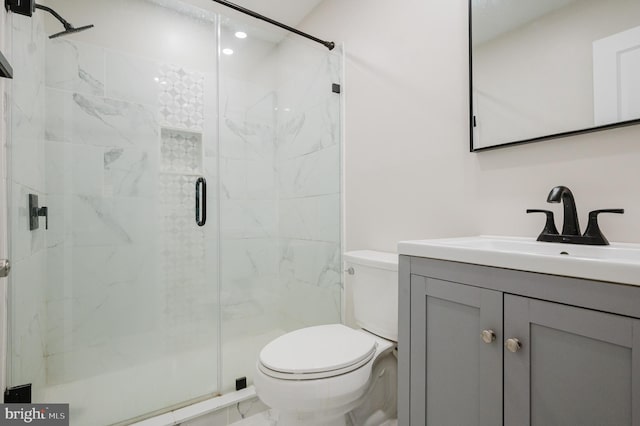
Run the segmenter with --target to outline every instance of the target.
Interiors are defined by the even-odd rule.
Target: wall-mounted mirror
[[[548,139],[624,125],[640,123],[640,0],[470,0],[471,120],[471,150],[475,151],[518,143]]]

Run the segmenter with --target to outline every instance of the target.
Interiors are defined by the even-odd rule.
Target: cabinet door
[[[410,401],[411,425],[441,426],[445,425],[486,426],[498,426],[502,424],[502,293],[490,290],[413,275],[411,299],[411,383]],[[482,338],[482,331],[493,331],[496,340],[485,343]]]
[[[520,348],[511,341],[513,353],[506,349],[504,356],[505,378],[504,382],[505,426],[533,425],[538,426],[571,425],[590,426],[616,426],[627,425],[640,426],[640,320],[569,306],[505,294],[504,305],[505,339],[519,339]]]

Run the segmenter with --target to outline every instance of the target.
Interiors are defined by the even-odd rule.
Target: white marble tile
[[[105,56],[104,49],[98,46],[60,38],[52,40],[47,40],[46,49],[46,83],[47,87],[62,89],[90,95],[104,96],[105,76]]]
[[[246,376],[249,384],[252,384],[255,361],[261,349],[269,342],[285,333],[271,318],[260,316],[253,318],[243,318],[237,322],[225,321],[227,332],[223,336],[222,351],[224,368],[222,372],[223,377],[222,386],[222,392],[231,392],[235,384],[235,378]]]
[[[44,293],[46,270],[46,260],[44,251],[40,251],[20,261],[12,261],[11,283],[13,283],[10,298],[10,306],[15,307],[11,311],[10,316],[11,326],[10,359],[11,376],[14,383],[32,383],[38,392],[45,381],[45,340],[47,323]]]
[[[302,156],[339,144],[340,140],[340,100],[338,96],[333,96],[305,111],[292,111],[292,113],[282,113],[279,126],[278,141],[278,150],[279,158],[286,159]]]
[[[265,159],[263,160],[249,160],[246,164],[246,195],[248,200],[272,200],[276,199],[277,193],[277,186],[276,171],[273,159]]]
[[[280,277],[287,281],[291,279],[322,287],[328,287],[340,285],[341,281],[341,256],[338,243],[331,243],[315,241],[293,240],[281,240]]]
[[[267,126],[272,126],[276,119],[277,109],[277,97],[275,91],[270,91],[253,103],[247,108],[245,116],[246,121],[253,123],[266,125]]]
[[[10,59],[14,72],[13,85],[25,85],[28,100],[29,99],[37,99],[36,93],[41,93],[44,85],[45,77],[45,43],[46,38],[44,28],[43,15],[34,14],[32,18],[17,15],[10,21],[13,27],[12,36],[13,37],[12,44],[15,50],[20,49],[20,54],[14,53]]]
[[[127,196],[148,198],[157,196],[158,189],[157,184],[157,176],[159,169],[159,157],[156,149],[122,148],[101,148],[102,155],[101,159],[104,172],[104,187],[101,193],[107,197]]]
[[[238,200],[243,200],[247,198],[247,186],[248,162],[244,159],[226,159],[224,158],[220,160],[221,199]]]
[[[180,423],[180,425],[185,426],[226,426],[228,423],[227,416],[228,418],[228,409],[226,408],[219,411],[202,416],[196,418],[185,422]]]
[[[207,181],[211,183],[211,188],[208,188],[209,192],[213,198],[217,197],[218,185],[217,187],[218,171],[218,157],[213,157],[206,156],[202,158],[203,164],[203,173],[206,177]]]
[[[314,51],[304,46],[296,46],[292,43],[288,43],[280,55],[287,61],[279,68],[278,81],[278,93],[279,107],[305,111],[316,105],[332,94],[332,83],[341,83],[341,58],[339,54],[325,51]],[[292,56],[296,60],[291,60]]]
[[[159,228],[158,220],[155,215],[156,206],[153,200],[141,198],[119,197],[109,199],[80,195],[74,195],[71,200],[72,206],[71,214],[73,243],[77,246],[110,245],[132,244],[136,242],[140,243],[154,240]]]
[[[336,145],[313,153],[305,156],[283,161],[280,165],[279,170],[279,191],[281,198],[292,198],[340,193],[340,153],[339,146]]]
[[[263,423],[255,422],[259,419],[266,420],[272,418],[268,408],[260,399],[256,398],[255,399],[238,403],[234,406],[229,407],[229,424],[233,424],[245,426],[256,425],[266,425],[270,423]],[[271,423],[271,424],[275,425],[275,423]]]
[[[48,194],[58,195],[69,194],[78,194],[94,196],[102,196],[104,183],[103,148],[87,145],[45,141],[46,168],[46,189]]]
[[[264,77],[261,82],[257,81],[253,81],[246,75],[234,75],[230,73],[226,73],[223,65],[220,76],[220,86],[221,112],[224,117],[236,119],[243,118],[246,116],[248,110],[269,96],[273,97],[274,93],[274,85],[275,81],[272,76],[269,76],[269,70],[261,69],[259,74]],[[271,123],[273,120],[267,118],[266,123]]]
[[[9,157],[13,166],[11,180],[22,184],[34,190],[44,191],[44,153],[43,144],[45,115],[44,92],[45,37],[41,16],[30,19],[22,17],[17,17],[13,20],[13,44],[16,49],[20,48],[20,54],[14,54],[11,59],[14,70],[14,78],[12,82],[12,90],[7,98],[11,103],[10,141],[8,141]]]
[[[273,237],[277,236],[278,228],[277,201],[273,200],[249,200],[244,203],[247,221],[245,225],[245,238],[258,238]]]
[[[231,118],[227,117],[224,119],[221,137],[225,142],[221,146],[221,158],[266,159],[273,158],[276,145],[276,138],[275,121],[268,124],[259,123],[248,121],[244,115],[239,118]]]
[[[73,233],[73,199],[71,195],[47,195],[47,202],[49,213],[49,230],[46,231],[46,248],[52,248],[61,245],[69,245],[72,243]]]
[[[221,202],[220,220],[220,233],[223,238],[260,238],[273,237],[277,235],[278,220],[277,211],[277,201],[273,200],[223,200]]]
[[[228,200],[222,199],[220,202],[220,237],[224,239],[241,239],[245,237],[246,224],[249,222],[248,213],[245,207],[245,201],[239,200]]]
[[[11,179],[33,189],[44,190],[44,166],[45,162],[43,145],[45,118],[44,85],[42,80],[36,80],[31,82],[13,83],[12,102],[11,139],[8,143],[9,157],[13,166]]]
[[[282,327],[289,331],[309,326],[321,324],[339,323],[341,314],[341,289],[338,285],[331,287],[320,287],[300,281],[288,282],[287,291],[283,293],[283,297],[282,304],[287,308],[280,311]]]
[[[271,159],[275,157],[276,141],[276,133],[275,122],[267,124],[259,124],[248,122],[245,126],[247,146],[247,159]]]
[[[238,134],[236,120],[231,119],[228,117],[224,117],[220,125],[219,154],[222,159],[246,159],[247,145],[244,139]]]
[[[298,198],[280,200],[279,209],[279,236],[290,239],[323,241],[336,243],[340,243],[340,220],[341,214],[339,193],[325,196]]]
[[[204,117],[202,133],[203,131],[204,155],[210,157],[216,157],[219,151],[218,142],[218,108],[219,110],[217,91],[218,93],[218,80],[216,74],[212,73],[205,73],[204,78],[204,105],[203,109]]]
[[[54,247],[48,250],[48,273],[50,278],[47,288],[47,300],[51,301],[96,295],[103,291],[107,291],[108,287],[120,283],[126,282],[138,287],[153,286],[159,275],[158,271],[160,258],[158,248],[151,241],[144,244],[132,245],[97,246],[77,247],[70,245]]]
[[[56,90],[57,89],[47,89],[47,97],[46,138],[50,140],[109,147],[124,147],[157,145],[159,137],[159,129],[155,111],[151,108],[143,105]]]
[[[157,62],[118,52],[107,50],[105,55],[106,93],[106,97],[140,104],[144,104],[157,107],[159,90],[161,90],[160,77],[160,66]]]
[[[269,239],[255,238],[257,239],[237,239],[227,240],[225,239],[221,241],[221,257],[220,261],[221,281],[224,285],[225,290],[234,288],[247,290],[246,294],[251,291],[250,285],[253,283],[252,279],[264,277],[265,281],[268,277],[277,275],[278,269],[278,263],[277,240]],[[223,300],[222,303],[228,303],[230,300]]]

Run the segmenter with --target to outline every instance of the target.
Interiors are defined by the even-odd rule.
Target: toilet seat
[[[266,375],[275,378],[285,380],[306,380],[327,378],[349,373],[361,367],[370,361],[376,353],[376,339],[369,335],[352,329],[341,324],[333,324],[321,326],[310,327],[288,333],[274,340],[264,347],[259,356],[258,368]]]

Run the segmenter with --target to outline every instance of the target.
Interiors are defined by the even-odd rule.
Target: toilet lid
[[[372,358],[376,349],[376,342],[373,337],[340,324],[332,324],[305,328],[291,332],[277,338],[265,346],[261,352],[259,358],[261,369],[266,374],[280,378],[294,378],[292,379],[329,377],[339,374],[344,374],[361,366]]]

